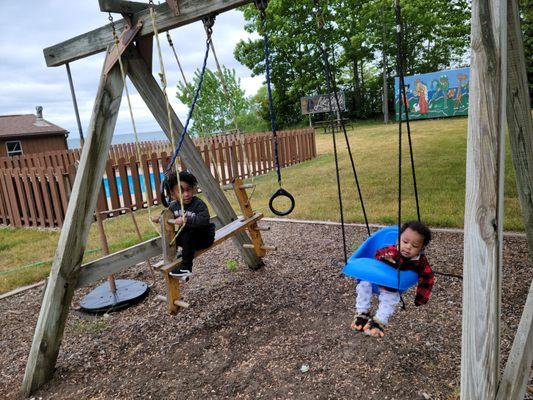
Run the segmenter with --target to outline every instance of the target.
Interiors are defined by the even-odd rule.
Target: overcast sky
[[[97,0],[69,1],[62,0],[16,1],[0,0],[0,15],[4,16],[0,29],[0,115],[35,113],[35,106],[43,105],[44,118],[70,131],[70,137],[78,137],[78,132],[70,94],[65,66],[47,68],[43,54],[43,49],[108,23],[107,14],[100,12]],[[264,80],[260,77],[251,77],[251,72],[233,58],[233,49],[238,41],[249,36],[244,30],[244,20],[241,12],[231,11],[218,16],[214,29],[214,42],[220,61],[229,68],[235,68],[247,95],[253,95]],[[71,63],[71,67],[84,133],[88,126],[103,62],[103,52]],[[191,78],[195,69],[201,67],[205,45],[205,35],[201,21],[175,30],[171,34],[187,78]],[[168,96],[179,117],[183,119],[187,113],[187,107],[178,102],[175,95],[179,71],[164,34],[160,36],[168,81]],[[160,129],[130,82],[128,86],[132,100],[137,128],[141,133]],[[126,101],[124,96],[118,118],[116,134],[124,134],[132,132]],[[159,70],[158,58],[154,53],[154,73]],[[216,68],[211,56],[207,67]],[[121,18],[115,14],[115,19]]]

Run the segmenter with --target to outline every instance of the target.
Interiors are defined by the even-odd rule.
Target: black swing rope
[[[402,215],[401,207],[402,199],[402,109],[404,105],[404,101],[407,102],[406,86],[405,85],[403,59],[404,61],[403,42],[403,21],[401,15],[401,11],[400,0],[396,0],[395,4],[396,18],[397,42],[397,70],[399,81],[400,96],[399,105],[399,115],[398,122],[399,138],[398,177],[398,242],[400,247],[400,235]],[[409,149],[414,191],[418,221],[420,222],[421,218],[417,184],[411,135],[409,115],[409,108],[405,104],[405,118]],[[462,275],[437,271],[432,272],[437,275],[452,277],[462,279]],[[400,284],[399,268],[398,270],[398,289]],[[405,308],[405,306],[402,298],[402,307]]]
[[[260,14],[261,28],[263,38],[266,82],[268,98],[269,114],[274,150],[274,159],[277,176],[277,180],[279,187],[277,191],[272,195],[269,201],[269,209],[275,214],[281,216],[285,216],[289,214],[294,210],[295,204],[294,197],[286,190],[282,186],[282,181],[281,168],[279,160],[278,140],[275,115],[273,104],[273,98],[271,89],[270,66],[270,58],[269,41],[266,26],[266,9],[268,5],[268,0],[254,0],[254,3]],[[284,210],[275,209],[274,202],[279,197],[285,197],[291,202],[288,208]]]
[[[317,8],[316,13],[316,17],[320,47],[328,97],[329,107],[329,121],[331,125],[335,164],[338,196],[340,214],[343,245],[343,252],[345,264],[347,261],[346,236],[342,195],[340,177],[336,136],[336,131],[334,121],[333,106],[331,97],[331,93],[333,93],[337,109],[340,113],[340,104],[336,82],[329,60],[329,53],[326,46],[323,34],[324,25],[324,21],[320,7],[320,0],[315,0],[315,4]],[[368,235],[369,237],[371,233],[365,206],[353,156],[344,121],[340,119],[341,126],[347,146],[353,174],[359,197]]]
[[[210,16],[203,19],[203,22],[206,29],[207,38],[206,39],[206,47],[202,66],[197,87],[196,88],[186,121],[181,132],[175,149],[166,169],[166,177],[162,180],[161,194],[162,202],[165,207],[168,207],[169,203],[166,196],[169,195],[170,188],[168,186],[167,178],[178,156],[182,146],[185,136],[187,133],[191,118],[197,102],[200,96],[202,85],[204,80],[207,62],[211,44],[211,38],[213,31],[213,27],[215,20],[215,16]]]

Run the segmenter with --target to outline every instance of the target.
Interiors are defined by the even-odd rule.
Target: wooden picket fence
[[[62,227],[76,172],[76,163],[80,155],[78,149],[59,152],[50,152],[34,155],[0,158],[0,224],[18,227]],[[136,210],[149,206],[160,204],[160,188],[162,176],[166,170],[171,154],[171,148],[167,142],[143,142],[141,160],[137,159],[135,146],[131,144],[115,145],[110,150],[97,202],[97,209],[106,218],[118,215],[115,210],[123,208]],[[220,184],[230,183],[235,178],[243,179],[267,173],[275,168],[273,143],[271,133],[260,133],[251,135],[222,135],[205,139],[199,139],[195,143],[203,159]],[[316,157],[316,146],[313,129],[278,132],[280,166],[285,167]],[[186,165],[179,161],[179,170],[185,169]]]

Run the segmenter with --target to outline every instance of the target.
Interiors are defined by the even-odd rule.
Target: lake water
[[[150,141],[167,140],[167,138],[162,131],[154,131],[148,132],[138,133],[139,141]],[[129,134],[115,134],[112,140],[112,144],[133,143],[135,142],[135,137],[133,133]],[[71,132],[67,140],[69,150],[70,149],[79,148],[80,146],[80,140],[75,132]]]

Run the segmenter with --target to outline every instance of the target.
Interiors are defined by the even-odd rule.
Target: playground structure
[[[463,399],[519,399],[524,392],[533,355],[533,286],[530,291],[510,355],[502,377],[499,372],[499,329],[503,227],[503,175],[505,147],[505,121],[508,121],[518,186],[531,253],[533,245],[533,208],[531,200],[533,169],[533,136],[524,60],[516,1],[487,0],[472,2],[472,53],[466,194],[465,237],[461,395]],[[84,286],[162,251],[158,239],[143,243],[80,268],[90,222],[96,205],[97,189],[102,176],[123,90],[123,83],[118,67],[115,63],[101,79],[88,135],[84,148],[53,265],[34,336],[23,385],[23,392],[28,395],[52,377],[70,304],[75,288]],[[135,45],[125,49],[123,56],[129,77],[167,135],[174,134],[168,130],[164,95],[151,73],[151,49],[152,33],[147,10],[137,10],[130,19],[141,25]],[[214,0],[208,1],[173,1],[177,14],[165,4],[157,6],[158,26],[161,32],[246,4],[251,1]],[[57,66],[108,49],[113,42],[110,26],[106,26],[45,50],[45,57],[49,66]],[[195,149],[190,139],[186,136],[182,151],[184,161],[198,178],[201,186],[222,223],[226,225],[238,220],[219,187]],[[252,244],[249,237],[241,232],[234,236],[246,264],[257,269],[261,263],[256,241]],[[130,3],[108,0],[109,11],[131,12]],[[177,116],[172,112],[173,126],[181,127]],[[124,28],[125,21],[117,21],[118,30]],[[176,297],[169,298],[175,306]]]

